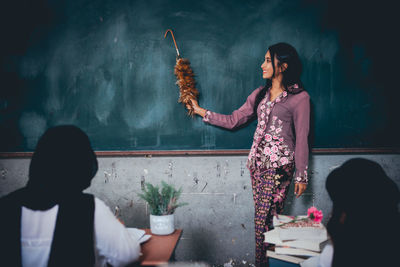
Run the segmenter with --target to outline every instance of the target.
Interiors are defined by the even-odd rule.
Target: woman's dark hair
[[[38,205],[54,204],[59,202],[59,201],[77,193],[81,193],[85,189],[89,187],[92,179],[95,175],[98,169],[98,165],[96,157],[91,147],[88,136],[78,127],[70,125],[63,125],[50,128],[45,132],[39,140],[31,161],[29,171],[29,180],[26,187],[33,198],[38,201]]]
[[[273,74],[272,77],[275,75],[275,59],[278,59],[277,65],[280,66],[284,63],[286,63],[287,67],[283,74],[282,84],[287,92],[293,94],[297,93],[301,91],[303,87],[300,77],[302,72],[302,65],[298,53],[294,47],[286,43],[281,42],[273,45],[268,48],[271,58],[273,70]],[[271,79],[267,79],[265,87],[261,90],[256,99],[255,109],[257,109],[258,105],[265,96],[267,91],[272,85],[272,78]],[[297,84],[300,90],[292,90],[293,85]]]
[[[380,165],[373,161],[361,158],[355,158],[348,161],[330,173],[326,181],[326,188],[333,203],[332,213],[328,223],[327,228],[334,245],[334,254],[332,266],[391,266],[386,264],[395,258],[399,250],[398,240],[400,236],[399,226],[400,222],[398,207],[400,196],[398,187],[386,174]],[[364,254],[373,247],[374,255]],[[392,243],[398,245],[388,245]]]

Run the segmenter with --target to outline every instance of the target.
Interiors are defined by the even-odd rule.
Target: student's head
[[[327,228],[333,242],[335,252],[334,257],[333,266],[351,266],[352,260],[360,261],[360,255],[367,252],[363,250],[376,246],[378,250],[384,241],[399,238],[399,233],[398,228],[400,221],[399,217],[398,206],[400,199],[400,194],[397,186],[386,174],[380,165],[370,160],[359,158],[355,158],[348,161],[330,173],[326,181],[326,188],[333,203],[333,207],[331,217],[328,223]],[[369,257],[369,261],[363,264],[376,263],[377,258]],[[385,246],[387,254],[390,250]],[[348,257],[352,257],[349,261]]]
[[[91,147],[88,136],[79,128],[71,125],[66,125],[62,126],[58,126],[48,129],[41,137],[38,142],[30,164],[29,175],[29,180],[27,186],[33,192],[59,198],[78,193],[89,187],[92,179],[96,174],[98,167],[96,157]]]
[[[296,84],[301,85],[300,76],[302,71],[302,67],[300,59],[296,50],[294,47],[286,43],[278,43],[269,47],[267,51],[265,56],[265,60],[261,66],[263,73],[263,78],[268,80],[271,80],[281,75],[282,77],[282,84],[286,89],[290,86]]]

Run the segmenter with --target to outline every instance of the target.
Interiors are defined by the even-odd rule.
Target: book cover
[[[304,239],[299,239],[283,241],[280,238],[279,233],[279,229],[274,229],[265,233],[264,234],[265,237],[264,242],[273,244],[281,246],[286,246],[290,247],[306,249],[311,250],[317,252],[321,252],[328,239],[327,238],[321,239],[308,240]]]
[[[313,251],[305,249],[289,247],[287,246],[278,246],[278,244],[275,248],[275,253],[278,254],[292,255],[301,256],[316,256],[320,255],[320,253]]]
[[[326,229],[321,223],[317,223],[313,221],[306,216],[296,216],[278,215],[273,217],[273,225],[275,229],[278,229],[279,233],[279,237],[281,241],[298,239],[305,240],[326,240],[328,237]]]
[[[299,264],[303,262],[304,261],[310,257],[297,256],[293,256],[278,254],[273,251],[269,250],[267,250],[267,257],[268,257],[284,261],[292,263]]]

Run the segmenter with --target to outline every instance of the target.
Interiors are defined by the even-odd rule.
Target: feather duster
[[[180,91],[180,95],[178,101],[178,102],[183,104],[186,107],[188,107],[188,114],[192,116],[194,115],[194,108],[193,110],[191,99],[196,100],[199,94],[198,90],[196,88],[196,84],[193,71],[190,65],[190,60],[183,58],[181,58],[175,40],[172,30],[168,29],[166,32],[164,38],[170,31],[174,42],[177,53],[176,64],[174,69],[174,73],[177,79],[176,83],[179,87]]]

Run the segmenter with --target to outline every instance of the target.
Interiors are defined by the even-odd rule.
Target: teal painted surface
[[[29,31],[25,48],[18,56],[11,54],[3,55],[2,74],[9,77],[10,72],[17,77],[9,79],[0,100],[1,151],[32,151],[39,136],[48,127],[60,124],[75,124],[87,132],[96,150],[187,150],[246,149],[250,147],[256,122],[233,132],[204,124],[199,117],[193,119],[187,116],[183,107],[177,101],[179,93],[173,72],[175,61],[175,51],[171,37],[164,38],[165,29],[173,28],[182,55],[191,61],[200,94],[199,104],[208,109],[227,114],[240,107],[252,90],[264,84],[260,68],[268,45],[283,41],[296,47],[303,61],[303,83],[311,96],[313,110],[312,145],[318,148],[336,148],[357,147],[362,148],[399,146],[396,131],[388,131],[391,127],[391,110],[386,107],[391,95],[379,93],[378,82],[371,77],[371,60],[362,45],[354,46],[350,57],[339,40],[337,31],[322,28],[320,8],[300,1],[155,1],[88,1],[75,1],[54,1],[45,5],[51,15],[47,23],[39,23]],[[30,24],[29,20],[17,16],[24,29]]]
[[[270,258],[269,261],[269,266],[272,267],[300,267],[300,265],[276,259]]]

